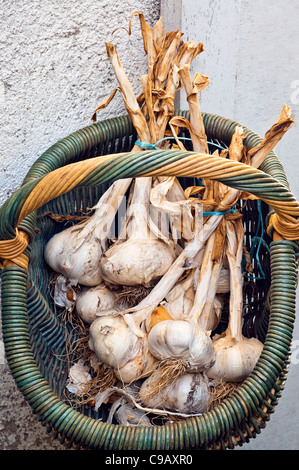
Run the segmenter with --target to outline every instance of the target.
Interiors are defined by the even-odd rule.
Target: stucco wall
[[[296,122],[275,149],[284,167],[293,194],[299,200],[299,168],[298,163],[299,121],[299,57],[298,53],[299,35],[299,3],[291,0],[261,0],[257,1],[243,0],[161,0],[161,14],[165,17],[167,29],[180,28],[186,40],[202,41],[206,50],[196,58],[192,65],[192,73],[199,72],[210,77],[210,84],[202,93],[200,99],[202,110],[231,118],[249,127],[262,136],[277,119],[284,103],[290,106]],[[293,336],[293,346],[288,376],[282,396],[268,425],[257,438],[241,449],[250,450],[263,450],[268,449],[299,450],[299,414],[298,410],[299,396],[299,318],[299,293],[297,289],[297,313]],[[177,105],[182,109],[189,109],[182,91]]]
[[[152,24],[159,18],[160,8],[160,0],[120,0],[116,1],[100,0],[46,0],[39,2],[32,0],[5,0],[1,2],[2,11],[0,27],[0,55],[1,59],[0,86],[0,169],[1,179],[0,206],[4,202],[14,189],[19,186],[27,170],[40,154],[59,139],[84,126],[91,124],[91,116],[101,101],[109,95],[116,85],[116,81],[109,60],[106,55],[105,42],[113,42],[117,47],[119,55],[136,92],[140,90],[140,75],[145,69],[144,52],[138,17],[133,18],[131,37],[123,28],[111,34],[117,27],[127,27],[132,13],[136,10],[143,12],[148,22]],[[119,93],[98,118],[118,115],[125,111]]]
[[[105,50],[105,42],[110,41],[114,43],[136,93],[140,91],[140,76],[146,68],[145,56],[138,17],[133,18],[131,37],[122,28],[112,34],[117,27],[127,27],[132,13],[136,10],[143,12],[149,24],[153,25],[160,16],[160,0],[44,0],[40,2],[33,0],[2,0],[0,20],[0,175],[0,206],[20,185],[29,168],[41,153],[58,140],[91,123],[91,115],[104,98],[108,97],[117,84]],[[5,361],[3,343],[0,339],[0,450],[65,450],[58,441],[54,441],[40,425],[15,385]],[[120,95],[116,95],[112,103],[99,116],[99,120],[124,113],[124,108]]]

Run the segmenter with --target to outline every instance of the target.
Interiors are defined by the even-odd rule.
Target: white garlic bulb
[[[229,382],[240,382],[246,378],[251,373],[257,362],[262,351],[263,347],[262,343],[255,338],[247,338],[243,337],[239,340],[235,339],[228,335],[215,339],[214,344],[216,352],[216,360],[214,365],[206,372],[210,379],[219,379]]]
[[[207,409],[207,406],[210,399],[210,388],[208,378],[202,374],[194,374],[186,373],[170,384],[155,394],[151,394],[152,383],[156,383],[158,379],[154,376],[160,372],[157,370],[146,379],[143,383],[140,390],[139,395],[140,400],[143,405],[152,408],[163,409],[181,413],[192,414],[204,413]]]
[[[104,283],[100,283],[100,284],[94,287],[87,288],[83,288],[78,295],[76,300],[75,307],[78,314],[86,323],[91,324],[98,316],[103,315],[115,308],[116,294],[108,288]]]
[[[113,368],[116,376],[123,382],[128,383],[139,378],[143,373],[146,377],[147,372],[151,371],[156,359],[148,352],[147,345],[146,336],[141,337],[137,336],[124,319],[122,315],[111,315],[98,317],[91,325],[89,331],[89,348],[94,351],[99,361]]]
[[[100,283],[102,280],[100,265],[100,261],[103,251],[105,251],[110,230],[120,203],[128,188],[131,181],[130,179],[123,179],[113,183],[108,190],[104,193],[95,207],[95,213],[89,218],[83,222],[74,225],[54,235],[48,242],[45,248],[45,259],[48,264],[55,272],[63,274],[67,278],[76,283],[87,286],[94,286]]]
[[[149,285],[151,281],[164,275],[171,265],[177,255],[174,243],[166,243],[164,239],[157,238],[150,228],[149,194],[151,187],[152,178],[136,178],[134,181],[134,188],[132,198],[127,211],[127,222],[126,226],[127,236],[125,240],[120,239],[111,246],[104,254],[101,260],[101,267],[102,277],[107,281],[111,283],[130,286],[140,284]]]
[[[212,341],[208,333],[203,330],[196,325],[187,321],[173,320],[166,320],[158,323],[151,329],[148,335],[148,348],[152,355],[161,361],[172,359],[176,359],[185,362],[186,368],[189,372],[198,372],[210,368],[214,362],[215,358],[215,353]]]

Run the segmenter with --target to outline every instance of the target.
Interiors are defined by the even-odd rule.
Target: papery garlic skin
[[[142,403],[147,407],[167,410],[181,413],[196,414],[205,412],[210,398],[210,392],[209,381],[205,375],[201,374],[184,374],[172,383],[165,387],[159,392],[153,395],[151,394],[152,382],[157,381],[155,374],[160,373],[156,371],[144,381],[139,392],[139,396]]]
[[[108,288],[104,283],[101,283],[97,286],[93,287],[84,289],[78,294],[75,306],[77,314],[83,319],[86,323],[91,324],[98,316],[103,315],[107,312],[115,308],[115,293]]]
[[[69,279],[62,275],[59,275],[55,281],[54,294],[54,301],[56,305],[65,308],[69,311],[73,309],[77,298],[77,294],[73,287],[73,283]]]
[[[249,338],[243,337],[241,341],[239,341],[229,336],[226,336],[215,339],[214,344],[216,351],[216,359],[215,363],[207,372],[208,378],[223,380],[227,382],[241,382],[252,372],[259,358],[263,348],[263,344],[255,338]]]
[[[209,334],[196,325],[187,321],[173,320],[165,320],[155,325],[148,334],[148,346],[149,350],[153,356],[160,360],[166,360],[179,359],[185,361],[188,372],[197,372],[202,371],[211,367],[215,360],[215,352],[213,344]]]
[[[131,404],[125,403],[118,408],[115,412],[115,416],[118,424],[125,426],[152,426],[148,417],[144,411],[134,408]]]
[[[217,287],[217,293],[228,293],[230,290],[230,273],[228,268],[224,267],[222,267],[220,274],[220,276]]]
[[[78,394],[83,393],[86,389],[87,384],[92,380],[91,376],[89,372],[89,367],[85,365],[82,360],[77,363],[73,364],[70,368],[67,382],[66,387],[70,392]]]

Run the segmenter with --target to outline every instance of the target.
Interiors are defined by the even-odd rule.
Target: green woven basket
[[[151,159],[129,153],[137,137],[128,115],[96,123],[71,134],[48,149],[32,166],[19,190],[0,209],[0,240],[12,240],[16,235],[16,227],[29,235],[29,243],[24,253],[29,259],[28,269],[11,263],[5,264],[2,273],[2,323],[6,357],[12,374],[19,388],[42,424],[65,446],[80,449],[145,450],[231,449],[248,442],[262,431],[274,410],[286,380],[295,314],[295,300],[297,281],[296,253],[298,249],[297,241],[273,240],[265,231],[260,253],[260,262],[265,278],[245,283],[244,336],[256,335],[264,343],[263,351],[254,370],[232,395],[204,414],[186,420],[147,427],[122,426],[105,422],[109,408],[95,412],[91,406],[73,409],[64,398],[64,389],[68,374],[68,365],[64,359],[67,345],[76,340],[77,334],[70,325],[66,328],[55,308],[49,290],[51,271],[44,262],[43,250],[50,237],[67,226],[45,216],[48,211],[58,214],[80,215],[89,207],[93,206],[112,181],[120,177],[139,176],[164,164],[170,159],[168,151],[151,152]],[[91,171],[73,189],[50,200],[31,212],[18,224],[18,219],[25,202],[39,182],[47,175],[64,166],[98,156],[124,152],[128,154],[127,158]],[[293,200],[283,168],[273,151],[261,168],[265,174],[218,179],[224,183],[268,200]],[[259,219],[266,226],[272,209],[264,202],[248,200],[242,209],[244,224],[246,231],[246,244],[249,252],[259,227]],[[215,115],[203,114],[204,124],[212,152],[215,145],[228,146],[238,122]],[[255,133],[243,126],[246,136],[245,144],[249,150],[262,141]],[[184,186],[197,182],[190,178],[180,178]],[[170,157],[180,159],[182,152],[172,152]],[[259,267],[255,265],[253,276],[259,276]],[[181,112],[186,118],[189,112]]]

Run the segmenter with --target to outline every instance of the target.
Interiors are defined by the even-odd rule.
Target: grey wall
[[[214,113],[233,119],[249,127],[262,136],[277,119],[284,103],[292,107],[294,118],[299,120],[299,57],[298,53],[299,35],[299,3],[291,0],[261,0],[257,1],[241,0],[161,0],[161,12],[166,22],[167,29],[181,29],[185,40],[195,40],[204,44],[205,51],[193,61],[192,72],[199,72],[210,77],[210,85],[201,94],[201,107],[203,111]],[[298,410],[299,398],[299,321],[297,317],[294,331],[293,352],[286,386],[275,412],[265,430],[248,445],[237,449],[277,449],[290,450],[299,449],[299,414]],[[299,195],[299,169],[298,162],[299,122],[294,126],[277,146],[275,150],[283,164],[293,193],[298,201]],[[182,109],[188,109],[184,93],[182,91],[177,105]]]

